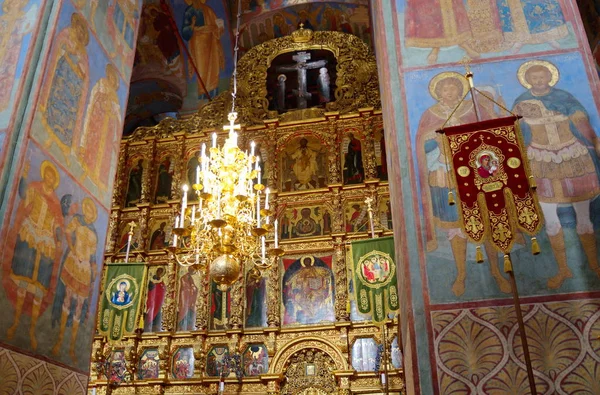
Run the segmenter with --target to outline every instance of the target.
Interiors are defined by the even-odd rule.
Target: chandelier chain
[[[238,7],[236,19],[236,24],[235,39],[233,61],[234,59],[233,82],[232,99],[231,112],[235,114],[235,104],[237,93],[237,69],[239,46],[240,27],[242,4],[242,0],[238,0]]]

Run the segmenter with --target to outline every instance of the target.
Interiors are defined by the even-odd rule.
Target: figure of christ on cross
[[[298,89],[294,89],[293,92],[297,99],[297,109],[307,109],[307,99],[311,99],[312,94],[307,91],[307,70],[316,69],[323,67],[327,64],[327,60],[321,60],[310,62],[306,62],[311,59],[311,54],[306,52],[299,52],[291,58],[297,63],[297,64],[277,67],[276,71],[277,73],[297,71],[298,77]]]

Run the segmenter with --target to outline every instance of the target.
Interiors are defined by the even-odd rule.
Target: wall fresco
[[[538,236],[542,246],[542,255],[534,257],[530,254],[529,241],[522,238],[513,255],[523,289],[523,296],[583,291],[600,286],[596,247],[593,239],[600,226],[594,212],[600,208],[595,198],[598,194],[597,155],[594,146],[596,136],[593,130],[600,126],[600,121],[589,85],[576,83],[585,71],[581,56],[575,53],[549,56],[528,60],[509,60],[475,66],[476,82],[480,88],[489,92],[525,117],[522,125],[533,173],[539,185],[538,194],[546,220],[545,231]],[[432,302],[502,297],[511,290],[508,282],[498,265],[498,257],[491,248],[485,248],[489,255],[484,265],[473,265],[475,252],[458,229],[458,216],[455,208],[447,205],[447,188],[444,166],[439,165],[439,145],[433,132],[445,121],[448,108],[453,108],[464,87],[448,69],[434,69],[405,74],[407,94],[416,99],[409,110],[409,122],[415,151],[414,160],[419,163],[418,177],[421,194],[429,198],[422,201],[424,224],[431,223],[436,230],[427,240],[428,256],[428,277]],[[537,127],[542,113],[551,111],[560,118],[547,124],[562,128],[561,122],[567,121],[565,132],[569,135],[568,139],[577,138],[579,148],[563,147],[570,152],[579,152],[575,157],[567,155],[554,166],[539,159],[541,155],[550,155],[562,141],[558,140],[547,148],[537,143],[541,138],[549,141],[551,130]],[[532,96],[524,72],[533,66],[540,66],[540,79],[549,74],[545,87],[550,92],[543,96]],[[552,173],[566,179],[586,178],[584,190],[570,187],[570,194],[562,189],[552,189]],[[459,124],[476,120],[472,105],[467,101],[455,114],[452,123]],[[487,117],[496,117],[502,114],[489,111],[482,104],[481,113]],[[575,158],[582,163],[575,165],[565,158]],[[577,166],[579,173],[570,173],[573,166]],[[543,168],[550,172],[542,173]]]
[[[77,344],[90,344],[97,303],[102,257],[102,251],[108,219],[107,212],[85,192],[58,166],[34,144],[30,143],[27,152],[7,235],[3,242],[2,271],[2,288],[0,292],[0,305],[6,312],[7,319],[0,324],[3,342],[28,352],[33,352],[77,369],[89,365],[90,354],[88,349]]]
[[[454,393],[464,391],[474,393],[527,393],[529,389],[523,358],[523,353],[514,308],[510,306],[438,310],[430,314],[434,331],[434,351],[436,355],[440,393]],[[600,356],[598,347],[594,341],[600,331],[598,323],[600,304],[597,300],[587,300],[525,304],[523,313],[537,389],[539,393],[594,393],[599,390],[600,375],[596,369]],[[483,362],[474,367],[470,362],[473,358]]]
[[[455,108],[468,88],[461,63],[469,63],[475,75],[480,119],[502,118],[511,109],[524,117],[520,125],[547,224],[538,236],[542,253],[532,257],[530,238],[521,236],[511,255],[522,300],[529,304],[524,312],[534,365],[538,391],[564,393],[590,390],[589,384],[598,382],[589,366],[598,357],[587,352],[584,320],[573,316],[594,310],[595,300],[574,300],[593,296],[600,287],[597,246],[598,230],[598,137],[597,76],[574,0],[429,1],[397,0],[391,5],[376,0],[378,6],[398,13],[393,23],[375,15],[377,50],[386,52],[390,57],[378,60],[384,70],[400,65],[397,85],[393,75],[382,82],[382,102],[394,110],[384,113],[385,126],[395,128],[401,136],[391,143],[396,156],[390,163],[400,161],[402,172],[395,168],[390,176],[401,177],[403,202],[390,204],[397,224],[419,224],[422,231],[416,236],[394,226],[394,233],[409,240],[404,252],[410,264],[405,273],[410,273],[410,285],[404,281],[405,296],[411,295],[413,311],[426,311],[426,318],[415,314],[404,338],[404,350],[416,358],[403,361],[414,365],[414,381],[406,380],[415,392],[442,394],[459,393],[519,393],[528,391],[527,377],[511,304],[509,280],[501,265],[501,256],[486,245],[484,264],[475,264],[475,247],[466,241],[459,227],[457,211],[448,205],[449,185],[441,141],[434,132],[449,118],[450,126],[477,121],[477,115],[470,100]],[[466,365],[462,352],[466,349],[476,350],[476,363]],[[415,213],[407,200],[407,185],[411,183],[410,195],[420,203]],[[397,88],[404,91],[403,109],[391,97]],[[597,23],[592,14],[584,14],[584,25]],[[398,196],[399,186],[391,187],[391,196]],[[499,105],[488,102],[483,95],[491,96]],[[396,57],[389,53],[391,47],[397,48]]]
[[[117,0],[105,2],[97,1],[73,0],[72,2],[85,19],[90,22],[90,26],[95,35],[100,41],[99,43],[108,55],[111,62],[116,66],[124,80],[128,81],[131,74],[132,64],[135,52],[136,35],[140,18],[140,8],[143,0]]]
[[[228,6],[224,0],[209,0],[203,1],[196,0],[184,2],[171,2],[173,15],[181,36],[189,54],[185,62],[186,71],[187,91],[181,112],[186,113],[196,111],[200,105],[208,100],[208,94],[212,97],[229,88],[229,82],[233,69],[233,52],[229,10]],[[203,88],[195,72],[199,74],[204,84]]]
[[[398,24],[401,37],[404,67],[457,62],[466,57],[474,60],[501,57],[509,55],[575,48],[577,44],[574,32],[574,21],[569,2],[562,0],[518,0],[447,2],[438,2],[434,0],[396,0]]]
[[[127,96],[127,86],[88,27],[85,17],[74,9],[69,3],[65,1],[58,19],[56,33],[52,43],[31,133],[34,139],[44,146],[56,160],[66,165],[73,176],[100,199],[104,207],[109,204],[116,167],[125,100]]]
[[[23,76],[27,75],[29,68],[29,60],[31,56],[31,44],[34,31],[38,28],[37,21],[41,10],[46,2],[42,0],[19,0],[21,1],[5,2],[0,10],[1,41],[0,46],[0,98],[0,169],[4,161],[5,143],[7,132],[11,132],[9,127],[12,122],[15,108],[22,93],[21,84]]]
[[[306,5],[300,2],[290,3],[273,8],[268,8],[259,6],[246,8],[251,10],[244,13],[242,19],[241,50],[245,51],[268,40],[285,36],[297,29],[301,22],[305,27],[317,31],[339,31],[356,35],[371,46],[371,29],[368,9],[365,2],[325,2],[312,1]]]

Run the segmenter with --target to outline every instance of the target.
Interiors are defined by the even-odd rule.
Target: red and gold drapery
[[[464,232],[470,240],[479,245],[487,240],[505,254],[509,254],[516,239],[516,232],[520,231],[532,236],[540,230],[543,221],[540,207],[534,192],[535,187],[530,172],[519,127],[519,118],[515,116],[502,118],[445,128],[439,131],[445,135],[445,148],[451,169],[450,173],[459,198],[459,213]],[[539,248],[534,240],[534,253]]]

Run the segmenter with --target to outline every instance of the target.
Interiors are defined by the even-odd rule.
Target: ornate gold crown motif
[[[295,43],[304,43],[308,42],[312,39],[313,33],[314,32],[310,29],[304,29],[304,24],[300,23],[300,28],[295,31],[291,33],[292,39]]]

